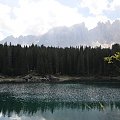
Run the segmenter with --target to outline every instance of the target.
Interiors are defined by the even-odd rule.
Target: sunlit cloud
[[[82,15],[79,14],[76,9],[65,6],[61,4],[55,0],[19,0],[19,7],[14,7],[11,12],[14,16],[14,19],[10,19],[10,10],[9,6],[8,9],[4,4],[3,10],[5,6],[6,11],[4,13],[0,13],[0,15],[3,14],[4,16],[1,17],[0,20],[1,21],[0,26],[4,26],[2,28],[6,29],[10,31],[8,34],[12,34],[15,36],[32,34],[36,35],[40,35],[46,32],[51,28],[58,26],[70,26],[74,24],[82,22],[83,18]],[[7,17],[5,19],[4,15],[5,16]]]
[[[119,8],[120,8],[120,2],[117,0],[78,0],[78,5],[77,2],[75,7],[75,5],[72,7],[68,5],[64,4],[64,2],[61,3],[59,0],[17,0],[17,5],[12,5],[12,2],[8,4],[3,4],[3,2],[0,2],[0,40],[9,35],[13,35],[13,36],[17,37],[21,35],[41,35],[45,33],[50,29],[54,27],[62,26],[66,26],[69,27],[75,24],[78,24],[84,22],[87,28],[90,29],[94,28],[97,24],[99,22],[106,22],[107,20],[114,21],[108,18],[108,16],[104,14],[104,11],[107,11],[107,13],[110,11],[114,11]],[[90,14],[88,16],[84,16],[85,13],[79,10],[83,8],[87,8],[88,9]]]
[[[81,0],[80,2],[80,6],[83,7],[87,7],[90,11],[91,14],[96,15],[101,15],[102,14],[104,10],[108,9],[110,2],[109,4],[108,0],[96,0],[98,1],[94,0]]]

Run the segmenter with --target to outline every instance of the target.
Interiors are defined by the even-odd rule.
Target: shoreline
[[[63,76],[56,76],[58,77],[51,75],[51,77],[40,77],[42,76],[27,74],[29,75],[24,76],[10,77],[0,76],[0,84],[5,83],[74,83],[89,84],[120,84],[120,76],[113,77],[107,76],[91,76],[87,77],[89,76],[84,77],[84,76],[79,77]]]

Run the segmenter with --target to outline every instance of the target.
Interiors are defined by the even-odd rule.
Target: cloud
[[[56,0],[19,0],[19,2],[17,6],[12,8],[6,5],[0,8],[2,9],[1,12],[4,8],[5,9],[4,13],[1,13],[0,12],[0,16],[2,14],[2,16],[0,19],[3,23],[0,23],[0,25],[3,29],[3,31],[7,33],[9,35],[11,34],[17,37],[21,35],[30,35],[28,34],[36,35],[40,35],[46,32],[50,29],[54,27],[61,26],[71,26],[75,24],[78,24],[82,22],[85,22],[87,27],[90,29],[96,26],[98,21],[103,20],[101,21],[105,21],[107,18],[104,16],[98,15],[100,16],[93,16],[83,17],[81,13],[79,13],[78,8],[72,8],[63,4],[62,4]],[[7,17],[4,17],[5,16]]]
[[[12,34],[13,35],[16,37],[18,37],[20,35],[30,35],[28,34],[35,35],[39,35],[43,34],[53,27],[64,26],[71,26],[75,24],[79,24],[80,23],[85,22],[85,25],[90,29],[94,28],[97,24],[99,21],[104,22],[105,22],[109,19],[108,18],[104,13],[105,10],[110,11],[118,9],[119,6],[120,8],[120,2],[117,0],[113,0],[110,2],[109,3],[110,0],[79,0],[80,6],[77,5],[73,7],[68,6],[64,4],[57,0],[18,0],[18,2],[16,6],[15,5],[13,6],[8,4],[4,4],[0,3],[0,39]],[[84,17],[84,13],[80,13],[79,9],[81,8],[88,8],[91,15],[85,16]]]
[[[109,5],[110,4],[108,0],[96,0],[98,1],[94,0],[83,0],[81,1],[80,2],[80,6],[83,7],[87,7],[90,11],[91,14],[95,15],[99,15],[103,14],[103,11],[107,9],[108,9]]]
[[[115,9],[120,8],[120,1],[118,0],[113,0],[110,4],[110,8],[109,6],[110,9],[108,10],[117,10]]]
[[[80,4],[80,7],[84,8],[88,8],[90,13],[96,16],[99,15],[104,15],[104,11],[110,11],[108,12],[113,11],[114,11],[118,9],[119,7],[120,9],[120,4],[119,0],[96,0],[98,1],[94,0],[79,0]],[[117,11],[118,13],[120,12],[118,11]]]
[[[92,17],[94,16],[88,16],[88,17],[84,19],[85,25],[89,28],[87,29],[92,29],[97,26],[98,22],[103,22],[104,23],[108,21],[108,18],[106,16],[102,15],[100,15],[96,16]]]
[[[0,32],[0,38],[1,40],[4,39],[4,36],[2,32]]]
[[[79,0],[80,6],[82,8],[86,8],[90,11],[88,12],[92,15],[87,16],[84,21],[85,22],[87,27],[90,29],[94,28],[97,24],[99,22],[104,22],[104,23],[108,21],[108,19],[111,23],[114,22],[115,19],[120,19],[119,11],[120,9],[120,2],[117,0],[96,0],[98,1],[94,0]]]
[[[10,18],[10,14],[11,8],[9,6],[5,5],[4,5],[0,3],[0,39],[4,38],[4,33],[5,35],[4,31],[8,31],[9,30]]]
[[[65,26],[63,25],[70,26],[74,24],[79,23],[83,20],[83,19],[82,15],[79,14],[75,8],[71,8],[67,6],[65,6],[61,4],[55,0],[19,0],[19,7],[17,7],[13,9],[13,13],[15,17],[15,19],[13,20],[11,20],[11,25],[9,25],[13,32],[14,36],[18,36],[22,34],[24,35],[31,34],[39,35],[44,33],[49,29],[53,27],[60,26]]]

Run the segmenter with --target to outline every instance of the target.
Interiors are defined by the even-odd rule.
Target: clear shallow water
[[[120,118],[120,90],[119,88],[109,87],[104,87],[87,85],[77,84],[42,84],[37,83],[33,84],[0,84],[0,120],[74,120],[106,120],[119,120]]]

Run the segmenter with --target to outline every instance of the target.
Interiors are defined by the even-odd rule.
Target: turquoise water
[[[33,84],[0,84],[0,120],[102,120],[119,120],[120,118],[120,90],[117,86],[117,88],[113,87],[103,87],[90,85],[74,84],[46,84],[37,83]]]

